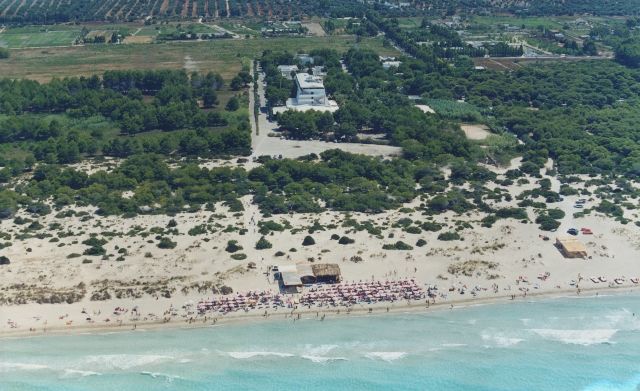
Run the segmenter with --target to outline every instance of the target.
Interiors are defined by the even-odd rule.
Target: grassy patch
[[[59,31],[31,32],[25,32],[18,30],[8,30],[10,31],[0,34],[0,47],[11,48],[27,48],[38,47],[61,46],[67,46],[72,44],[80,32],[79,30]]]

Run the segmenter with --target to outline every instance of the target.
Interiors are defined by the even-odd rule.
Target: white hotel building
[[[310,75],[306,73],[297,73],[294,79],[296,86],[296,97],[288,99],[285,107],[273,107],[274,113],[279,113],[290,109],[302,111],[306,111],[311,109],[319,111],[327,111],[334,112],[339,108],[336,102],[327,98],[322,78],[318,76]]]

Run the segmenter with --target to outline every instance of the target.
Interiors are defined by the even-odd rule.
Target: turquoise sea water
[[[22,339],[0,339],[0,390],[334,390],[630,390],[640,390],[640,295],[629,294],[612,296],[546,299],[535,302],[517,302],[439,310],[424,314],[398,314],[391,316],[328,317],[322,322],[314,318],[298,321],[271,318],[271,322],[258,322],[179,330],[126,332],[64,336],[45,336]]]

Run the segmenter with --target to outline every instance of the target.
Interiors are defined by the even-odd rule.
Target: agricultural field
[[[52,31],[26,32],[21,29],[11,29],[0,34],[0,47],[11,48],[30,48],[41,47],[64,46],[68,46],[74,43],[75,39],[79,36],[80,32],[78,29],[74,30]]]
[[[262,54],[265,48],[265,40],[223,40],[196,42],[178,42],[159,45],[92,45],[42,50],[13,50],[10,58],[0,62],[0,75],[11,78],[28,78],[46,82],[54,77],[77,76],[89,76],[93,74],[101,74],[107,70],[187,68],[203,73],[210,71],[218,72],[228,81],[242,69],[242,62],[258,57]],[[311,38],[277,38],[268,40],[270,48],[274,50],[287,50],[294,53],[307,52],[319,48],[330,48],[343,52],[355,45],[355,38],[347,36],[328,36]],[[399,55],[395,49],[383,47],[382,38],[367,38],[358,43],[359,47],[364,49],[369,48],[377,51],[382,55]]]
[[[86,22],[95,21],[132,21],[140,20],[148,16],[162,18],[200,18],[256,16],[283,16],[290,17],[300,15],[312,15],[317,13],[318,1],[313,1],[286,4],[273,0],[259,0],[255,1],[235,0],[111,0],[88,2],[76,2],[61,0],[35,0],[29,3],[17,1],[5,0],[0,2],[0,23],[38,23],[55,22],[60,23],[78,21]],[[356,3],[352,0],[344,0],[343,3]]]

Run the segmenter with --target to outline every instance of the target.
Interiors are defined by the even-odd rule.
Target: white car
[[[576,204],[572,207],[577,208],[581,209],[584,208],[584,205],[580,204]]]

